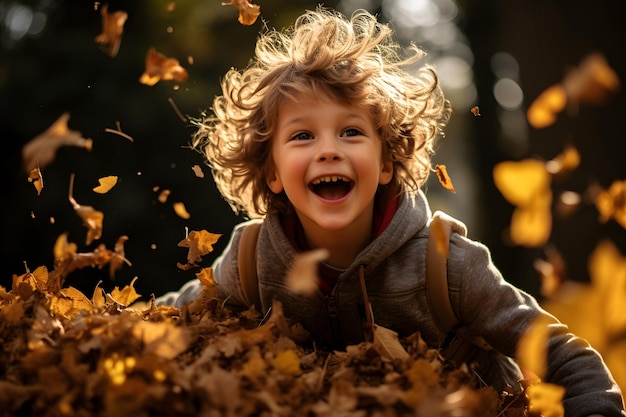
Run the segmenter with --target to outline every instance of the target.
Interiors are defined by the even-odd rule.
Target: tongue
[[[349,184],[342,182],[336,182],[334,183],[326,183],[318,184],[315,188],[315,192],[320,196],[325,199],[330,200],[334,200],[339,199],[343,197],[348,193],[349,189]]]

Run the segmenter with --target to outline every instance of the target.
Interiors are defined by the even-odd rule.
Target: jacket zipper
[[[330,323],[331,335],[334,343],[341,345],[343,344],[343,337],[339,323],[338,313],[335,296],[331,294],[326,297],[326,304]]]

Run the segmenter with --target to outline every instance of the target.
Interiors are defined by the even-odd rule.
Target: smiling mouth
[[[326,176],[317,178],[309,184],[309,189],[317,195],[327,200],[337,200],[342,198],[350,192],[355,182],[345,176],[332,175],[334,176]]]

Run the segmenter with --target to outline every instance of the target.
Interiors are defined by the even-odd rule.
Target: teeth
[[[350,182],[350,179],[346,177],[342,176],[332,175],[334,176],[326,176],[317,178],[311,182],[314,186],[323,182],[336,182],[339,180],[346,182]]]

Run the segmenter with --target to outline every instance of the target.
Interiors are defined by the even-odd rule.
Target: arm
[[[625,416],[621,392],[600,355],[585,340],[570,333],[567,327],[540,307],[533,297],[506,282],[491,261],[488,249],[480,244],[459,238],[454,241],[465,250],[451,250],[450,271],[450,295],[456,314],[472,333],[483,336],[492,346],[506,355],[514,357],[517,344],[521,336],[535,318],[541,315],[549,320],[550,333],[545,381],[566,387],[566,392],[563,402],[566,416],[590,416],[594,413],[607,416]]]

